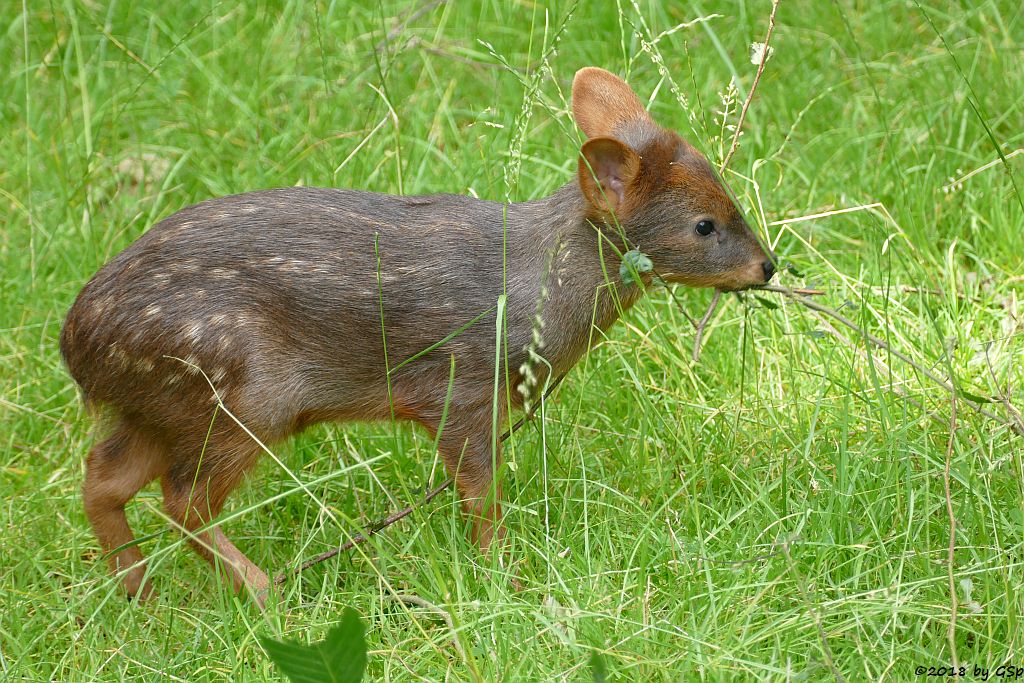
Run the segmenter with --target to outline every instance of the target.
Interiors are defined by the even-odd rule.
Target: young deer
[[[85,510],[113,572],[121,573],[129,595],[149,596],[141,555],[125,517],[125,503],[149,482],[160,478],[167,512],[202,557],[221,569],[236,591],[248,587],[262,604],[269,579],[216,527],[198,532],[213,519],[261,452],[255,439],[271,444],[323,421],[405,419],[421,424],[433,438],[440,429],[439,452],[456,481],[477,542],[484,549],[502,529],[492,450],[496,301],[505,292],[508,369],[502,369],[497,411],[504,422],[508,403],[518,410],[549,374],[562,375],[589,349],[593,325],[604,331],[642,294],[648,282],[618,282],[619,253],[639,245],[665,281],[732,291],[764,284],[775,268],[703,156],[678,135],[655,124],[628,85],[607,71],[587,67],[576,74],[572,89],[573,114],[584,135],[577,178],[545,199],[510,205],[453,195],[405,197],[336,189],[286,188],[225,197],[188,207],[157,224],[100,270],[83,289],[66,318],[60,349],[88,404],[106,406],[114,417],[113,432],[89,452],[83,491]],[[539,310],[543,320],[543,345],[530,347]],[[408,363],[401,363],[450,336],[449,340]],[[453,357],[456,367],[442,429]],[[547,362],[530,366],[531,356],[539,351]],[[216,411],[218,399],[238,421]]]

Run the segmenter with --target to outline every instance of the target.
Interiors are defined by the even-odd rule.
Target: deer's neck
[[[556,376],[563,374],[594,344],[602,340],[603,334],[644,293],[641,286],[623,284],[619,274],[623,246],[612,229],[596,227],[588,218],[588,205],[576,181],[562,187],[548,198],[509,206],[509,226],[515,249],[510,248],[509,261],[519,266],[509,272],[509,307],[510,352],[528,359],[531,353],[510,346],[517,341],[534,350],[550,364]],[[513,320],[519,329],[513,330]]]

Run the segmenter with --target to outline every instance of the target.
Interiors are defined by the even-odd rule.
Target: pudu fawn
[[[499,372],[498,418],[505,421],[508,404],[518,410],[546,376],[561,376],[579,360],[594,339],[642,294],[649,282],[618,279],[620,254],[636,245],[651,258],[661,279],[693,286],[736,290],[764,284],[775,268],[703,156],[677,134],[657,125],[624,81],[600,68],[583,68],[571,86],[573,116],[587,138],[579,156],[577,177],[547,198],[510,205],[453,195],[403,197],[348,190],[304,188],[276,189],[214,199],[184,209],[157,224],[105,266],[84,287],[68,315],[60,337],[61,352],[88,405],[105,406],[114,419],[112,433],[89,452],[83,491],[85,510],[113,572],[121,574],[128,595],[149,596],[140,550],[126,519],[125,505],[145,484],[160,478],[166,511],[201,556],[219,568],[236,590],[248,587],[262,605],[269,578],[216,527],[205,529],[261,453],[254,436],[268,445],[323,421],[405,419],[421,424],[433,438],[441,428],[439,451],[456,482],[477,543],[484,549],[501,530],[500,492],[493,480],[492,411],[494,407],[496,300],[505,292],[507,367]],[[543,321],[542,346],[530,348],[539,313]],[[238,421],[217,413],[218,400]],[[447,341],[408,363],[404,362],[450,336]],[[547,361],[530,365],[537,352]]]

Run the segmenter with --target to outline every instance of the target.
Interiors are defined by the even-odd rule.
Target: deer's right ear
[[[582,147],[580,156],[578,173],[581,190],[589,202],[598,210],[604,212],[618,211],[625,201],[627,190],[640,172],[640,157],[632,148],[617,139],[609,137],[598,137],[588,140]]]
[[[574,118],[581,129],[588,138],[611,136],[621,124],[633,120],[642,119],[653,123],[639,98],[624,81],[608,71],[594,67],[580,69],[575,75],[572,87],[572,106]]]

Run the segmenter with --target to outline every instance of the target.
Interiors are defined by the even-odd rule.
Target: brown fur
[[[548,374],[563,375],[643,292],[645,285],[618,281],[619,251],[639,245],[667,281],[731,289],[755,286],[771,276],[770,262],[705,159],[674,133],[655,124],[628,86],[608,71],[581,69],[573,83],[573,113],[589,140],[582,146],[577,179],[545,199],[509,206],[460,196],[398,197],[342,190],[292,188],[225,197],[189,207],[161,221],[104,267],[83,289],[69,313],[61,337],[61,351],[88,404],[107,406],[115,416],[113,432],[88,455],[83,493],[87,515],[113,572],[119,573],[129,594],[147,597],[142,555],[133,542],[123,507],[145,484],[160,478],[167,515],[235,590],[247,587],[262,601],[268,578],[212,524],[260,451],[254,438],[269,445],[321,421],[400,419],[417,423],[439,439],[439,452],[456,481],[477,542],[484,548],[502,534],[500,491],[492,465],[501,458],[491,447],[496,298],[506,293],[506,368],[499,368],[499,421],[539,392]],[[694,233],[699,221],[714,221],[710,237]],[[477,322],[429,352],[418,355],[477,318]],[[451,362],[457,368],[446,407]]]

